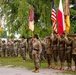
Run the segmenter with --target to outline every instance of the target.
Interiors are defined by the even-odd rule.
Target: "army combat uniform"
[[[42,49],[40,41],[37,39],[35,40],[33,40],[33,46],[32,55],[34,62],[35,70],[32,72],[36,72],[34,73],[39,72],[40,65],[39,61],[40,63],[40,55],[42,51]]]
[[[48,68],[49,68],[53,67],[51,66],[52,58],[52,54],[51,41],[50,36],[49,36],[45,39],[46,47],[46,55],[48,64]]]
[[[74,36],[73,45],[73,51],[72,52],[73,60],[75,64],[75,72],[76,70],[76,35]]]
[[[10,54],[10,41],[7,41],[6,46],[7,55],[9,58]]]
[[[65,53],[66,51],[66,56],[67,66],[68,66],[67,70],[71,70],[72,60],[72,39],[69,35],[68,38],[65,39],[66,49]]]
[[[53,34],[55,35],[51,36],[52,40],[52,45],[53,55],[55,66],[54,70],[55,69],[58,69],[58,50],[57,46],[58,48],[57,44],[58,44],[57,34]]]
[[[14,57],[17,57],[18,55],[18,42],[16,41],[14,41]]]
[[[60,63],[61,65],[60,70],[64,70],[64,66],[65,56],[65,45],[64,36],[62,34],[59,39],[58,37],[59,45],[59,55]]]
[[[2,57],[2,40],[0,38],[0,57]]]
[[[25,38],[24,40],[20,42],[20,54],[23,60],[25,61],[26,60],[26,56],[27,46],[27,40]]]
[[[30,59],[32,59],[32,48],[33,50],[32,41],[32,37],[29,37],[28,40],[28,50]]]
[[[4,58],[6,55],[6,44],[4,40],[2,42],[2,52]]]

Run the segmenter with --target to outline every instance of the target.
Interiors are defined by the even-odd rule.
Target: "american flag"
[[[56,12],[54,2],[54,0],[52,0],[52,11],[51,18],[53,26],[52,25],[53,30],[57,32],[56,21],[57,21],[56,16]]]

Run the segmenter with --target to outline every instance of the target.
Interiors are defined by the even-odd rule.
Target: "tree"
[[[43,38],[44,37],[51,34],[52,30],[51,26],[52,27],[50,16],[51,16],[51,4],[52,0],[1,0],[0,3],[0,16],[3,16],[5,20],[4,19],[5,23],[5,29],[6,27],[9,33],[10,34],[14,35],[16,33],[20,33],[20,34],[25,36],[27,37],[33,34],[31,32],[28,28],[29,15],[30,7],[32,6],[34,7],[34,11],[35,15],[34,20],[35,18],[35,29],[34,33],[36,33],[41,37]],[[71,34],[72,32],[73,31],[74,31],[75,24],[76,24],[75,20],[73,21],[71,21]],[[71,15],[71,20],[73,16],[76,15],[76,12],[74,8],[72,8],[70,9]],[[59,0],[54,0],[56,8],[56,10],[58,10],[59,2]],[[69,1],[72,3],[74,2],[72,1],[76,1],[76,0],[71,0]]]

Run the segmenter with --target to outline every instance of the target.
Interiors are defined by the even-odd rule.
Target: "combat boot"
[[[37,70],[35,69],[31,72],[35,72]]]
[[[50,66],[49,64],[47,68],[49,69],[52,68],[51,64]]]
[[[39,73],[39,69],[38,69],[33,72],[38,73]]]

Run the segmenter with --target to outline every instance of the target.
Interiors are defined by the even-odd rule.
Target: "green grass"
[[[6,58],[8,57],[5,58],[3,57],[0,58],[0,64],[1,66],[12,65],[11,67],[25,67],[29,69],[33,69],[34,67],[33,59],[32,61],[28,56],[27,54],[26,61],[24,62],[20,56],[15,58],[11,57]],[[47,66],[47,62],[45,61],[43,62],[41,62],[41,68],[45,68]]]
[[[31,60],[28,56],[27,54],[27,57],[25,58],[27,58],[25,62],[23,62],[22,58],[20,56],[15,58],[11,57],[7,58],[6,56],[6,58],[2,57],[0,59],[0,65],[2,66],[11,65],[11,67],[24,67],[28,69],[34,69],[34,65],[33,60]],[[47,67],[47,63],[45,59],[44,61],[41,62],[41,68],[46,68]],[[76,72],[68,71],[64,70],[66,71],[63,71],[64,75],[67,74],[76,75]],[[54,68],[54,62],[52,60],[52,65]],[[58,64],[59,68],[60,66],[60,61]],[[65,62],[65,67],[67,65]],[[72,66],[74,64],[73,62]]]

